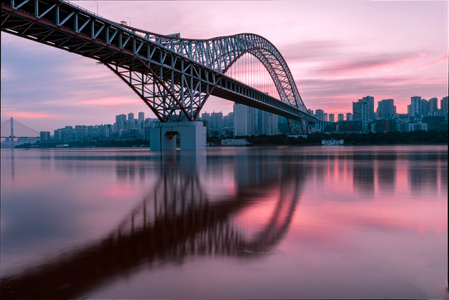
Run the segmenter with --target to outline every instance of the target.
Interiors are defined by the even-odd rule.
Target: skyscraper
[[[421,102],[421,111],[420,115],[425,116],[427,116],[430,110],[429,100],[428,102],[426,99],[422,99]]]
[[[436,113],[438,110],[438,99],[436,97],[432,97],[434,98],[429,99],[429,112],[432,113]]]
[[[338,121],[343,121],[344,119],[344,114],[340,113],[338,115]]]
[[[45,143],[49,141],[50,139],[50,132],[48,131],[40,131],[40,141],[41,143]]]
[[[349,112],[347,113],[346,114],[346,120],[348,121],[352,121],[353,119],[353,114]]]
[[[362,130],[365,131],[369,131],[369,126],[370,122],[374,120],[374,97],[370,96],[366,96],[361,99],[358,100],[358,102],[353,102],[353,120],[361,120],[362,122]]]
[[[138,115],[138,120],[137,129],[142,130],[144,130],[145,125],[144,122],[145,118],[144,116],[144,112],[139,112]]]
[[[329,116],[329,122],[335,122],[334,114],[330,113]]]
[[[259,132],[263,135],[274,135],[278,133],[278,115],[264,111],[259,110],[261,115],[260,114],[261,126],[261,132]]]
[[[443,97],[440,102],[440,106],[442,111],[444,112],[448,112],[448,96],[444,97]]]
[[[317,109],[315,112],[315,116],[320,119],[323,120],[324,120],[324,111],[321,109]]]
[[[125,129],[126,117],[126,115],[124,114],[119,114],[121,115],[116,115],[116,119],[115,128],[117,132],[121,132],[120,131]]]
[[[211,130],[221,130],[223,126],[223,113],[221,112],[217,112],[219,113],[212,112],[210,116],[210,119],[209,126]]]
[[[248,110],[250,107],[246,106],[242,104],[235,103],[233,106],[234,120],[234,136],[245,136],[249,135],[250,132],[248,116],[249,115]]]
[[[394,104],[394,99],[384,99],[378,102],[377,112],[379,115],[381,119],[391,119],[396,113],[396,107]]]
[[[421,115],[421,97],[419,96],[414,96],[412,97],[411,98],[411,102],[408,112],[410,116],[416,116]]]

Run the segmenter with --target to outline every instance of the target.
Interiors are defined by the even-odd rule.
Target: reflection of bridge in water
[[[105,238],[94,244],[61,256],[50,262],[27,270],[21,274],[2,279],[2,295],[13,298],[70,298],[79,297],[123,274],[131,274],[143,266],[156,267],[171,262],[182,262],[186,257],[194,255],[221,255],[233,257],[258,257],[266,253],[282,239],[289,226],[305,180],[304,174],[285,163],[260,170],[258,184],[251,187],[247,185],[242,189],[237,188],[236,194],[219,200],[208,198],[201,184],[195,167],[190,163],[186,166],[174,161],[166,160],[161,170],[161,174],[153,189],[135,209],[122,221],[118,227]],[[235,226],[233,218],[238,212],[247,207],[258,203],[261,195],[273,190],[279,190],[277,202],[267,225],[250,238]],[[254,165],[250,162],[245,165],[250,168]]]

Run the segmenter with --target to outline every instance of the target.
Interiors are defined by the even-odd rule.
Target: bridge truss
[[[192,121],[196,119],[209,96],[213,95],[270,112],[298,121],[304,131],[306,123],[325,123],[308,113],[300,95],[288,66],[280,53],[269,41],[258,35],[246,33],[204,40],[182,39],[157,34],[110,21],[71,3],[60,0],[1,0],[1,29],[6,32],[94,59],[102,63],[118,76],[146,103],[161,122],[174,121]],[[234,63],[246,53],[253,55],[262,63],[272,78],[280,97],[278,99],[230,77],[225,74]]]

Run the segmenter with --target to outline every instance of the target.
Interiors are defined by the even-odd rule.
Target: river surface
[[[180,152],[162,155],[144,148],[32,149],[1,149],[1,262],[2,294],[9,297],[42,298],[119,298],[123,299],[222,298],[388,298],[447,298],[448,271],[447,238],[447,166],[448,146],[350,146],[211,148],[199,153]]]

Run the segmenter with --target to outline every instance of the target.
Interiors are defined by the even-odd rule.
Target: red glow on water
[[[103,188],[101,194],[104,196],[121,199],[122,198],[134,196],[138,194],[134,187],[132,185],[122,184],[115,184],[117,185],[113,185]]]

